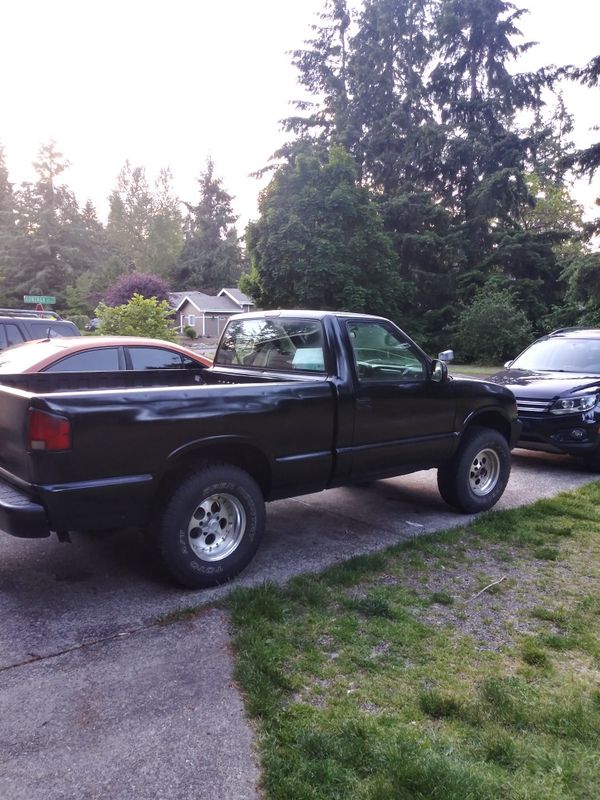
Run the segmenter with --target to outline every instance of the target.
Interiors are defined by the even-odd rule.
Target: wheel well
[[[463,434],[474,427],[485,427],[493,429],[499,432],[509,443],[511,435],[511,427],[508,421],[497,413],[491,412],[484,412],[470,419],[464,429]]]
[[[202,465],[210,463],[225,463],[241,468],[255,479],[264,496],[268,495],[271,483],[271,470],[267,459],[261,451],[249,445],[237,444],[219,444],[205,446],[184,455],[172,464],[162,477],[157,492],[157,496],[162,496],[169,491],[172,485],[179,482],[187,475]]]

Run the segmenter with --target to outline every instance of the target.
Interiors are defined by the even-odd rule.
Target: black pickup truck
[[[471,513],[491,508],[502,495],[510,473],[510,450],[520,434],[514,395],[503,387],[479,381],[451,379],[444,361],[430,358],[391,321],[372,316],[332,312],[280,311],[232,316],[220,339],[213,367],[191,370],[108,373],[48,373],[0,375],[0,528],[17,537],[45,537],[53,531],[68,542],[69,531],[134,526],[144,529],[151,548],[177,582],[196,589],[227,581],[247,565],[258,547],[265,524],[265,501],[436,467],[441,496],[456,509]]]

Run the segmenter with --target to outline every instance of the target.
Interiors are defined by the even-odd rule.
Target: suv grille
[[[552,403],[547,400],[543,400],[523,398],[517,398],[517,406],[518,414],[542,414],[547,413]]]

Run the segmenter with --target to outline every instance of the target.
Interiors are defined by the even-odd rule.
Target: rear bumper
[[[42,538],[50,536],[50,530],[46,513],[42,505],[34,501],[24,493],[7,482],[0,480],[0,529],[13,536],[21,538]]]

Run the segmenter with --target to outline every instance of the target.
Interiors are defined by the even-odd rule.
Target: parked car
[[[55,531],[63,542],[72,530],[136,526],[145,528],[151,549],[178,583],[199,589],[229,580],[249,563],[264,533],[266,501],[436,467],[441,496],[454,507],[470,514],[491,508],[502,495],[510,475],[510,451],[520,431],[514,395],[501,386],[473,380],[449,379],[446,364],[425,354],[416,343],[390,321],[367,315],[312,311],[278,311],[233,316],[226,325],[211,368],[79,373],[0,374],[0,528],[10,534],[27,538],[44,537]],[[158,343],[164,355],[159,365],[184,348]],[[79,356],[89,356],[97,340],[84,337]],[[123,360],[133,359],[134,344],[122,339]],[[42,346],[59,350],[59,341]],[[37,360],[38,369],[51,363]]]
[[[185,347],[165,341],[141,337],[99,336],[94,337],[79,337],[56,338],[26,343],[9,349],[0,354],[0,374],[47,372],[107,372],[127,370],[157,370],[190,369],[209,366],[212,362],[207,358]]]
[[[0,308],[0,350],[32,340],[64,336],[80,336],[80,332],[74,323],[63,319],[53,312]]]
[[[509,388],[516,397],[519,417],[524,425],[517,446],[526,449],[581,456],[592,471],[600,471],[600,329],[582,328],[562,328],[540,338],[513,360],[506,363],[504,369],[490,378],[493,383]]]

